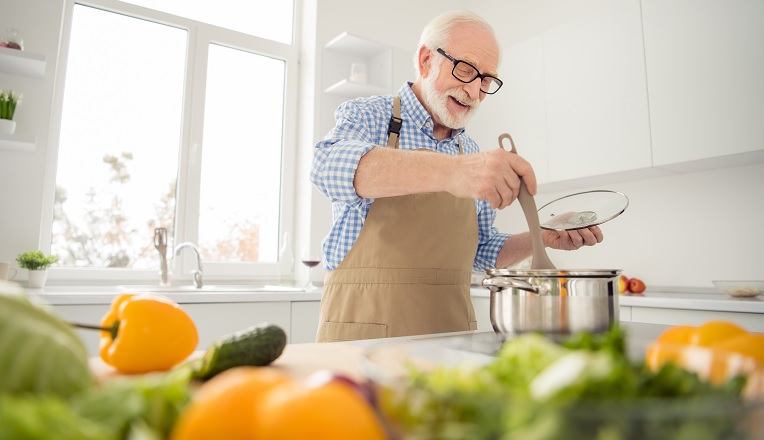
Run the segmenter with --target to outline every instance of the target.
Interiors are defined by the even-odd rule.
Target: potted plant
[[[47,268],[52,264],[58,261],[58,257],[54,255],[45,255],[40,249],[19,254],[16,259],[17,262],[20,268],[28,269],[28,286],[31,288],[42,288],[45,284],[47,277]]]
[[[0,132],[11,134],[15,133],[15,127],[16,123],[13,119],[16,107],[21,101],[23,95],[15,93],[10,90],[4,90],[0,89]]]

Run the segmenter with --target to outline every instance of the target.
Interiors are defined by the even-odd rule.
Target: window
[[[155,280],[160,258],[153,241],[155,227],[167,227],[170,238],[168,258],[172,258],[173,244],[188,241],[195,243],[203,255],[206,275],[221,278],[272,278],[279,275],[277,264],[280,232],[291,229],[291,220],[280,215],[284,204],[292,203],[293,195],[281,191],[293,171],[281,160],[290,147],[283,127],[294,124],[296,110],[286,105],[295,87],[296,47],[260,37],[292,42],[292,2],[277,2],[281,10],[269,19],[269,26],[257,25],[259,36],[241,26],[252,22],[241,18],[254,14],[247,7],[260,2],[245,1],[247,8],[214,6],[227,14],[209,15],[213,25],[186,18],[203,18],[196,2],[172,2],[176,8],[189,6],[187,11],[159,11],[132,4],[101,0],[82,2],[70,0],[67,4],[67,25],[63,38],[66,76],[60,95],[61,111],[55,197],[50,239],[52,252],[60,257],[60,278],[133,279]],[[163,1],[130,1],[162,8]],[[189,273],[190,267],[175,266],[175,272]],[[221,28],[229,18],[232,29]]]

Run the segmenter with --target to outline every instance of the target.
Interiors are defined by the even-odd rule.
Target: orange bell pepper
[[[192,319],[178,304],[166,297],[154,294],[136,294],[126,293],[115,298],[109,311],[101,321],[101,334],[99,354],[102,360],[120,372],[129,374],[168,370],[188,357],[198,346],[198,332]]]

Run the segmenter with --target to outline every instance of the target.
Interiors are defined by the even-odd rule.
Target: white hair
[[[420,50],[423,46],[433,50],[438,48],[447,46],[453,29],[462,24],[469,24],[478,26],[486,30],[496,39],[493,27],[485,20],[474,12],[468,11],[450,11],[439,15],[429,22],[423,30],[413,59],[416,72],[419,73],[418,69],[419,65],[418,55]]]

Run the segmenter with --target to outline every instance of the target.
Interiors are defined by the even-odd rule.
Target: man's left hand
[[[565,250],[575,250],[585,246],[592,246],[603,241],[603,234],[601,230],[598,226],[593,226],[588,228],[566,231],[542,230],[543,241],[546,246],[554,249]]]

